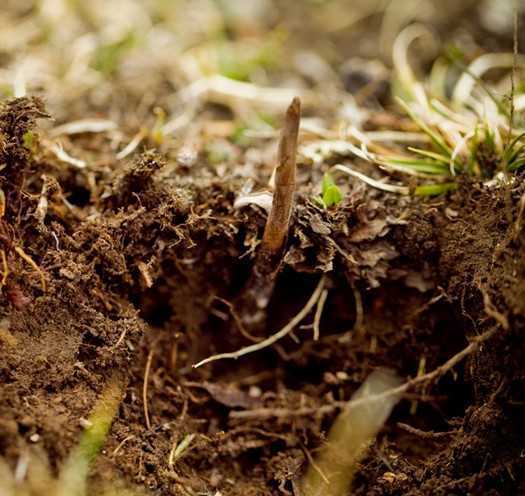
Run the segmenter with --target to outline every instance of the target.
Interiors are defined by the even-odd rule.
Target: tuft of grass
[[[525,166],[525,131],[516,135],[512,130],[502,130],[497,127],[492,127],[489,121],[473,123],[472,131],[457,132],[449,135],[437,128],[433,129],[416,115],[407,102],[402,102],[403,107],[413,121],[431,139],[431,145],[429,149],[406,147],[410,155],[400,156],[384,156],[379,158],[379,162],[394,169],[422,176],[436,176],[451,178],[458,175],[469,175],[484,180],[491,179],[497,172],[516,172]],[[508,144],[504,145],[501,136],[507,132],[510,139]]]
[[[502,161],[503,161],[504,169],[510,172],[514,172],[520,169],[525,166],[525,132],[523,132],[520,134],[511,141],[504,151]]]
[[[525,107],[525,85],[516,80],[510,95],[498,99],[496,89],[508,84],[508,75],[491,86],[482,76],[493,67],[511,69],[513,76],[518,66],[525,66],[525,56],[517,54],[486,54],[476,58],[469,66],[461,65],[462,71],[450,88],[450,72],[455,74],[462,55],[457,53],[437,59],[427,81],[418,80],[409,63],[408,50],[411,43],[418,38],[430,34],[426,27],[414,24],[402,31],[394,44],[393,58],[396,75],[392,86],[400,109],[419,131],[418,135],[424,138],[417,141],[427,143],[421,146],[390,147],[374,142],[373,138],[355,128],[350,128],[349,133],[361,146],[340,140],[325,140],[320,144],[316,142],[303,146],[300,153],[315,163],[323,160],[328,155],[350,155],[380,166],[383,170],[402,173],[424,181],[401,184],[391,183],[365,175],[348,165],[337,164],[330,169],[356,178],[375,188],[396,194],[422,196],[440,195],[458,189],[457,176],[468,176],[476,178],[491,188],[503,184],[500,178],[525,168],[525,120],[522,114]],[[399,130],[390,132],[396,135],[396,143],[411,142],[415,133],[406,131],[407,123],[402,121]],[[321,196],[313,200],[321,206],[327,207]],[[405,134],[407,139],[398,139]]]
[[[398,103],[403,111],[428,139],[430,145],[425,148],[407,147],[404,153],[386,151],[374,158],[377,163],[393,170],[441,181],[416,187],[414,193],[421,196],[440,194],[456,188],[455,177],[459,175],[467,175],[484,180],[491,180],[499,173],[513,173],[525,167],[525,129],[514,125],[512,107],[521,95],[502,98],[498,98],[495,91],[482,79],[483,73],[494,67],[511,67],[516,59],[510,54],[486,54],[473,61],[469,66],[461,62],[463,56],[449,49],[448,57],[438,59],[436,69],[431,72],[430,80],[425,82],[418,81],[408,63],[407,51],[411,42],[425,33],[423,29],[412,26],[400,34],[395,46],[394,61],[397,74]],[[447,79],[446,74],[452,66],[462,70],[451,92],[445,86]]]
[[[414,196],[435,196],[447,193],[448,192],[456,190],[458,188],[458,184],[454,182],[449,182],[445,183],[426,184],[417,186],[414,190]]]

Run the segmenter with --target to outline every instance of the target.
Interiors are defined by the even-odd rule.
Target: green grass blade
[[[518,160],[517,160],[511,164],[508,165],[507,170],[511,172],[517,171],[519,169],[525,165],[525,157]]]
[[[419,196],[435,196],[443,194],[457,189],[458,185],[457,183],[440,183],[438,184],[429,184],[417,186],[414,191],[414,195]]]
[[[400,104],[410,117],[418,126],[423,132],[429,136],[431,140],[435,145],[443,154],[447,156],[451,156],[453,152],[443,139],[418,117],[415,114],[406,102],[399,98],[397,98],[398,103]]]
[[[525,132],[521,133],[510,142],[506,148],[503,156],[503,160],[505,164],[509,165],[522,150],[523,150],[524,146],[517,147],[516,145],[525,137]]]
[[[101,396],[96,403],[89,419],[90,426],[83,433],[79,442],[67,459],[60,474],[56,496],[85,496],[87,492],[87,479],[90,467],[104,443],[114,417],[117,412],[122,399],[126,384],[122,379],[114,376],[109,381]]]
[[[417,154],[434,160],[441,163],[449,165],[450,161],[450,157],[447,157],[438,153],[437,153],[430,151],[412,147],[408,147],[408,151],[409,150]]]
[[[402,167],[422,173],[427,174],[450,176],[450,171],[448,165],[437,163],[434,161],[419,159],[400,158],[398,159],[389,159],[385,160],[386,164],[398,167]]]

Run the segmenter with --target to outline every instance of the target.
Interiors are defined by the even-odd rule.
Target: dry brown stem
[[[287,237],[290,219],[292,213],[296,183],[296,158],[301,109],[301,103],[299,98],[295,96],[287,111],[278,150],[278,161],[275,178],[275,189],[271,211],[266,224],[262,245],[262,250],[275,254],[279,253]]]

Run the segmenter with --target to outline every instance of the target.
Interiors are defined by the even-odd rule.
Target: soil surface
[[[249,143],[232,139],[230,108],[215,102],[204,106],[205,124],[175,151],[164,149],[150,133],[134,151],[120,159],[109,132],[66,133],[61,140],[69,154],[87,161],[90,167],[76,167],[58,159],[51,146],[53,118],[43,98],[5,98],[0,104],[0,247],[0,452],[13,469],[30,446],[45,451],[55,472],[79,440],[85,421],[108,380],[118,374],[127,382],[125,396],[91,477],[97,482],[119,478],[161,495],[299,495],[299,482],[341,408],[375,368],[393,368],[404,381],[437,369],[481,337],[490,334],[451,368],[409,388],[359,466],[352,495],[525,495],[525,286],[524,174],[519,172],[508,186],[492,186],[473,179],[461,178],[458,190],[435,198],[415,198],[378,191],[353,178],[347,180],[343,201],[333,208],[323,208],[314,200],[325,171],[343,157],[330,158],[315,167],[304,158],[299,161],[295,205],[280,268],[262,323],[249,326],[242,303],[252,275],[268,212],[258,204],[236,205],[240,192],[265,190],[275,164],[276,136],[257,136]],[[268,348],[234,360],[219,360],[195,369],[194,364],[214,354],[234,351],[276,333],[302,309],[322,279],[327,296],[316,330],[315,307],[290,335]],[[126,144],[140,128],[141,114],[155,107],[124,89],[126,105],[137,109],[136,115],[123,117]],[[377,110],[382,92],[372,95],[374,112],[369,114],[363,128],[380,131],[401,116]],[[104,96],[99,107],[80,101],[58,120],[103,116]],[[305,118],[331,111],[305,103]],[[185,454],[173,462],[174,446],[189,440]],[[362,162],[372,176],[380,177],[376,169]],[[314,140],[306,130],[300,140]]]

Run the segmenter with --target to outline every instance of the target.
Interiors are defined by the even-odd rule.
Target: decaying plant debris
[[[371,401],[384,407],[367,427],[369,447],[355,446],[333,465],[350,469],[340,488],[355,495],[525,494],[524,415],[525,290],[523,62],[512,46],[522,42],[512,14],[491,25],[492,2],[421,2],[420,10],[372,2],[342,2],[294,2],[259,2],[258,16],[250,17],[227,2],[177,1],[184,21],[162,2],[123,1],[118,16],[107,2],[8,2],[0,17],[0,389],[0,474],[0,494],[42,494],[34,473],[54,485],[68,477],[100,494],[249,495],[301,495],[308,479],[318,488],[330,481],[331,456],[348,443],[334,442],[334,435],[353,426],[340,421]],[[375,394],[354,396],[369,376],[387,367],[397,375]],[[437,50],[439,35],[464,42],[465,53]],[[99,455],[91,445],[86,459],[79,456],[94,431],[97,449],[114,414],[114,419]],[[367,43],[369,26],[376,26],[380,43],[376,54]],[[411,21],[434,22],[433,32]],[[99,425],[92,408],[107,413]],[[85,480],[88,457],[91,461],[89,482]],[[69,470],[75,457],[82,469]],[[58,63],[56,46],[65,46]]]

